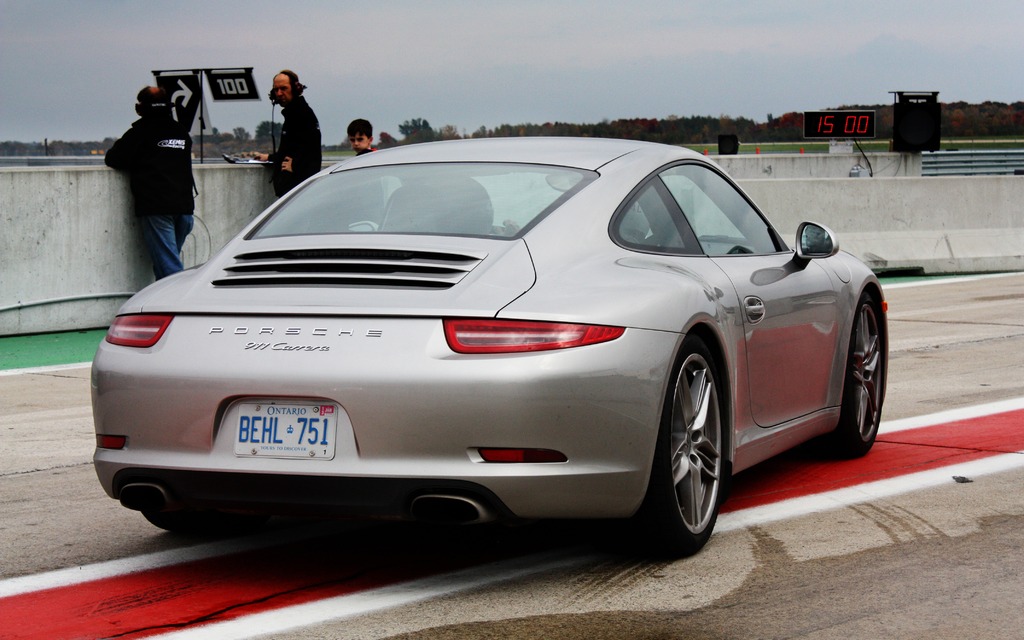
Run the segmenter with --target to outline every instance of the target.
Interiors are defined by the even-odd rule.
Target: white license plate
[[[235,455],[242,457],[256,457],[322,459],[334,459],[337,441],[339,409],[337,404],[308,402],[262,402],[258,403],[243,403],[237,406],[235,430]]]

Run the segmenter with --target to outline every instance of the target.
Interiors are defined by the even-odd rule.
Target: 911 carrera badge
[[[273,343],[263,342],[259,343],[253,342],[249,342],[244,346],[244,350],[261,351],[265,350],[280,351],[320,351],[325,352],[330,351],[330,346],[326,345],[311,345],[291,344],[282,342],[280,343]]]

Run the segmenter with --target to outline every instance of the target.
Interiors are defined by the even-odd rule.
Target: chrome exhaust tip
[[[174,498],[166,488],[159,484],[147,482],[133,482],[122,487],[118,495],[118,499],[123,506],[132,510],[149,512],[170,511],[182,508],[181,504]]]
[[[439,524],[480,524],[495,521],[498,517],[493,510],[478,500],[466,496],[437,494],[426,494],[414,498],[411,505],[411,512],[414,519],[423,522]]]

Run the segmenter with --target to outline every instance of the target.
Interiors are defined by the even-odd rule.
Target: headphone
[[[292,93],[293,98],[301,96],[306,87],[300,82],[296,73],[288,69],[284,69],[274,75],[285,75],[288,77]],[[279,104],[276,97],[276,93],[273,88],[272,88],[269,94],[270,101],[274,104]]]
[[[155,102],[157,103],[145,104],[137,103],[135,106],[135,110],[138,115],[141,116],[165,113],[171,113],[171,104],[164,102]]]

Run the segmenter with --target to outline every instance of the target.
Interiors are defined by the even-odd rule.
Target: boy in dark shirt
[[[373,130],[371,123],[364,119],[356,119],[349,124],[347,132],[349,137],[349,141],[357,156],[378,150],[372,146]]]

